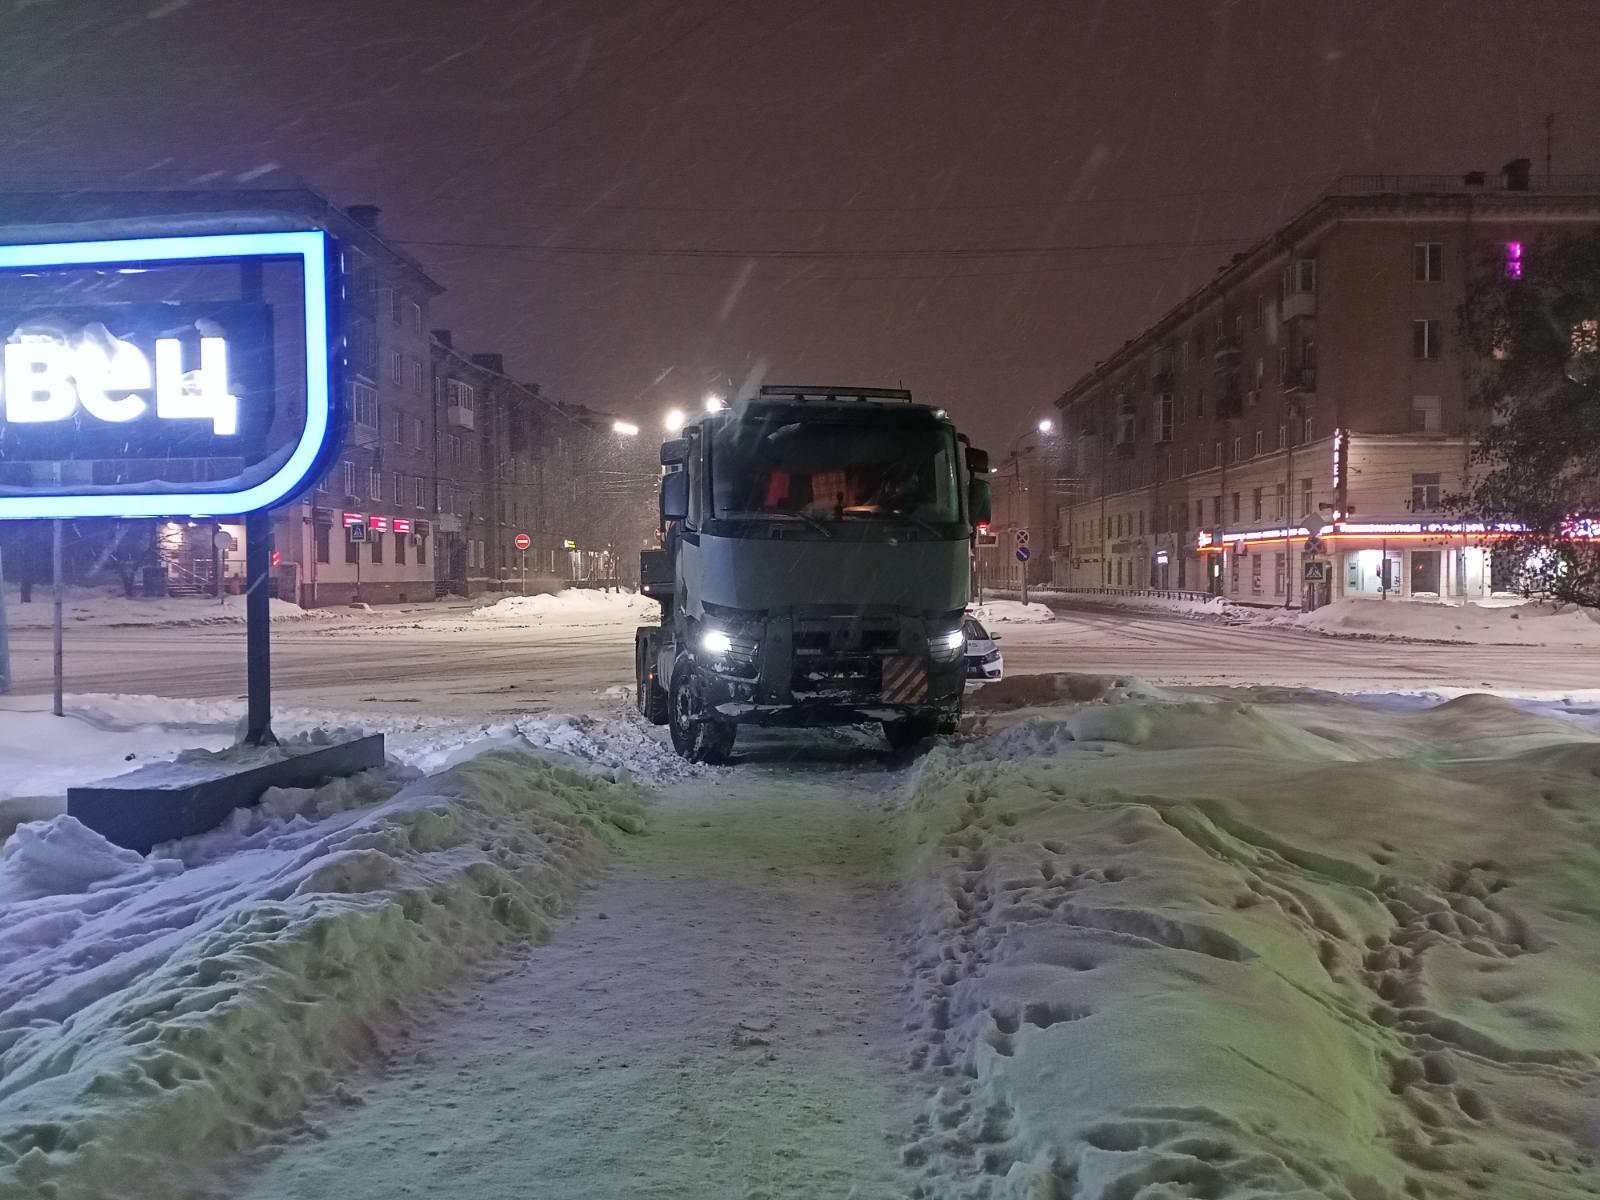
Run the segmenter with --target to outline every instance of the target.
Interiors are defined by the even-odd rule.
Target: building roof
[[[1467,181],[1471,176],[1341,176],[1289,221],[1234,256],[1215,276],[1074,381],[1054,403],[1062,408],[1145,352],[1151,342],[1194,316],[1280,253],[1286,252],[1338,221],[1361,219],[1381,220],[1404,215],[1482,215],[1486,220],[1501,216],[1527,216],[1530,207],[1552,216],[1578,213],[1600,220],[1600,176],[1553,176],[1539,188],[1514,189]]]

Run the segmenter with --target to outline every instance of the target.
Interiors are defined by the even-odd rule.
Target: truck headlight
[[[716,657],[723,657],[729,654],[733,648],[733,641],[729,634],[719,629],[708,629],[702,632],[700,639],[700,649],[709,656]]]
[[[935,661],[944,662],[952,661],[961,655],[965,645],[965,637],[961,628],[932,634],[929,641],[931,655]]]

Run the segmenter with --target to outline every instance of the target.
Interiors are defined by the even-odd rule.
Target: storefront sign
[[[330,243],[322,231],[307,230],[0,246],[0,519],[214,515],[259,511],[291,499],[324,471],[341,431],[335,414],[330,306]]]

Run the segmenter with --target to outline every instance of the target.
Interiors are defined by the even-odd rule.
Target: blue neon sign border
[[[323,468],[330,442],[338,430],[329,337],[331,304],[329,263],[332,255],[329,236],[323,229],[216,234],[181,235],[55,243],[0,245],[0,269],[29,267],[102,266],[293,257],[301,259],[304,295],[307,409],[305,426],[287,462],[268,478],[242,491],[18,496],[0,496],[0,520],[183,516],[194,514],[240,515],[273,507],[300,492]]]

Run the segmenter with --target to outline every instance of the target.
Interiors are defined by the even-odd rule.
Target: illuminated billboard
[[[322,230],[304,230],[0,245],[0,519],[231,515],[267,509],[291,499],[325,472],[342,430],[336,409],[330,285],[331,244]]]

